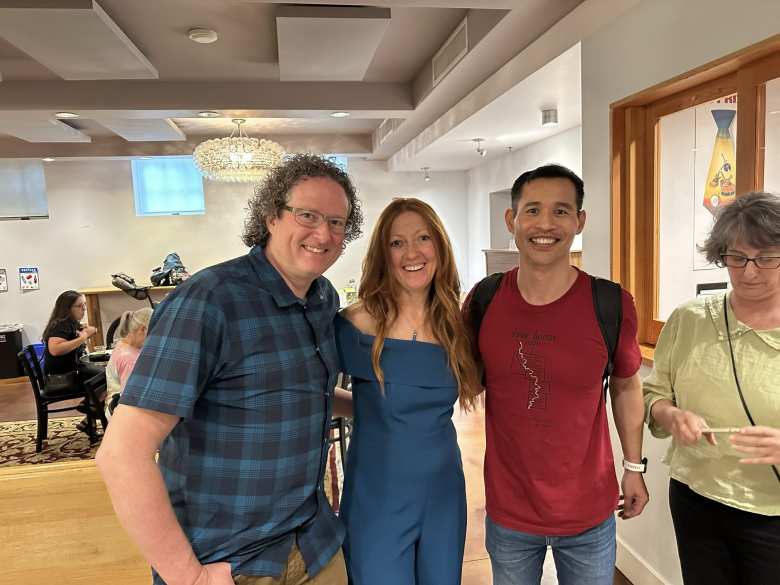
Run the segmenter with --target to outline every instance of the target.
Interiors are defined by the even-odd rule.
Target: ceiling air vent
[[[388,118],[383,121],[376,130],[375,137],[375,141],[377,146],[382,144],[398,127],[401,121],[400,119],[396,119]]]
[[[457,63],[465,56],[468,51],[468,34],[467,19],[464,18],[447,40],[434,56],[432,60],[432,80],[433,86],[436,86]]]

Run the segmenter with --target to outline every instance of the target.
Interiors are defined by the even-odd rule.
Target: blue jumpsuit
[[[440,346],[426,342],[386,339],[381,360],[385,383],[383,396],[371,365],[371,348],[374,338],[359,331],[347,320],[340,316],[336,318],[337,341],[343,371],[353,376],[354,426],[348,456],[340,513],[347,529],[344,551],[351,585],[460,585],[466,526],[465,482],[455,428],[452,422],[453,405],[457,400],[457,384],[447,364],[446,354]]]

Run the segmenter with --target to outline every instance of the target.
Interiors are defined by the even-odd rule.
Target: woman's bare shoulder
[[[374,319],[371,316],[366,310],[362,303],[359,301],[341,310],[340,314],[349,321],[359,330],[364,333],[371,335],[375,333],[376,328]]]

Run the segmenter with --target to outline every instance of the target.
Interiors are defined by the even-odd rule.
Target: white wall
[[[582,42],[582,97],[583,111],[582,140],[584,180],[590,197],[588,223],[584,236],[583,260],[585,269],[594,274],[608,276],[610,272],[610,168],[609,104],[618,100],[780,32],[780,3],[775,0],[743,0],[739,3],[723,0],[645,0]],[[651,488],[651,508],[638,519],[619,523],[618,534],[620,543],[619,566],[635,585],[681,582],[673,534],[668,516],[666,485],[667,469],[660,462],[666,442],[647,441],[644,451],[651,463],[646,479]],[[613,445],[620,445],[613,432]]]
[[[491,215],[490,194],[494,192],[509,189],[521,173],[547,163],[557,163],[568,167],[576,173],[581,174],[582,160],[581,137],[581,127],[575,127],[559,134],[510,153],[501,158],[486,162],[468,172],[468,265],[469,269],[468,280],[469,288],[485,275],[485,259],[482,250],[490,247],[491,241],[490,237]],[[586,182],[585,208],[589,209],[589,196],[590,190]]]
[[[595,274],[609,276],[610,220],[609,205],[610,169],[609,104],[776,34],[780,33],[780,3],[775,0],[743,0],[738,3],[726,0],[644,0],[609,24],[582,41],[582,93],[583,115],[582,134],[584,179],[589,192],[598,196],[595,212],[589,216],[590,229],[585,229],[583,258],[585,269]]]
[[[45,166],[50,219],[0,222],[0,267],[8,270],[9,292],[0,293],[0,322],[22,322],[25,326],[25,343],[38,341],[57,296],[62,290],[110,286],[110,273],[122,271],[134,276],[139,283],[147,283],[151,270],[160,264],[169,251],[177,251],[191,273],[213,264],[245,253],[246,249],[240,239],[246,203],[252,192],[250,185],[205,182],[206,214],[197,216],[135,217],[129,160],[57,161]],[[466,173],[439,173],[431,183],[424,183],[421,173],[386,173],[383,163],[350,159],[350,172],[359,191],[367,220],[364,238],[349,245],[345,254],[328,273],[335,286],[340,289],[350,277],[360,278],[360,266],[372,225],[381,210],[393,196],[416,195],[432,204],[442,216],[456,250],[458,267],[466,272]],[[104,327],[125,309],[142,307],[142,303],[122,294],[101,296],[101,308]],[[18,266],[38,266],[40,270],[40,290],[20,292],[18,284]]]
[[[466,174],[462,172],[449,172],[433,173],[431,182],[425,182],[421,172],[388,172],[384,162],[350,159],[349,172],[358,189],[365,218],[363,238],[349,244],[344,255],[326,274],[337,289],[342,288],[351,277],[359,281],[361,264],[367,248],[372,229],[381,211],[394,197],[413,196],[428,202],[440,216],[451,240],[462,284],[466,281],[467,263]]]

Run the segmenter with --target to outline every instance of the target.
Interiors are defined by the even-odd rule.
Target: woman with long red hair
[[[468,411],[482,388],[459,309],[460,284],[451,244],[440,218],[429,205],[415,198],[394,199],[381,214],[375,227],[364,263],[357,301],[336,318],[337,340],[344,370],[353,380],[354,429],[348,457],[341,514],[348,531],[344,549],[352,585],[456,585],[460,583],[466,524],[465,484],[456,433],[451,419],[455,401]]]

